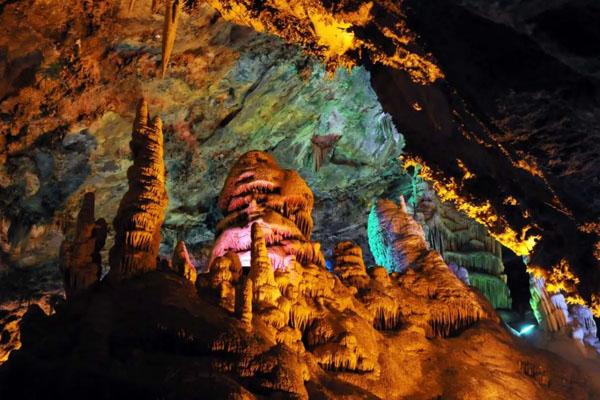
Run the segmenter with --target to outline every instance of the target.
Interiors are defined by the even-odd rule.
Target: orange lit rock
[[[197,274],[195,266],[191,262],[187,249],[183,241],[179,241],[175,247],[172,259],[172,267],[175,271],[177,273],[191,282],[194,283],[196,282]]]
[[[115,231],[115,240],[109,256],[110,267],[109,278],[113,280],[120,280],[151,271],[156,269],[158,252],[161,236],[160,229],[164,220],[168,199],[165,184],[165,169],[163,157],[163,144],[162,123],[158,116],[150,123],[146,101],[142,100],[139,104],[135,120],[130,146],[133,158],[133,164],[128,170],[129,189],[121,200],[118,211],[113,223]]]
[[[362,249],[360,247],[349,241],[337,243],[334,249],[334,273],[339,276],[342,281],[347,284],[359,288],[364,287],[367,283],[369,279],[363,259]]]
[[[165,76],[173,49],[175,41],[177,28],[181,14],[183,10],[184,0],[165,0],[165,10],[162,41],[162,76]],[[153,2],[153,10],[155,6]]]
[[[65,240],[61,246],[61,263],[60,267],[63,274],[65,292],[67,299],[71,299],[100,280],[102,265],[100,252],[104,246],[107,233],[107,225],[104,219],[95,220],[94,214],[95,204],[95,195],[91,192],[84,195],[82,206],[78,215],[75,235],[72,240]]]

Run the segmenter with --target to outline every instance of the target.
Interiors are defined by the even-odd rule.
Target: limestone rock
[[[422,228],[407,214],[406,205],[402,197],[399,206],[389,200],[380,200],[372,207],[368,221],[369,243],[376,262],[385,267],[390,271],[403,272],[412,265],[427,247]]]
[[[176,273],[190,281],[190,282],[195,283],[197,278],[197,273],[195,267],[191,261],[184,241],[179,241],[175,247],[172,259],[172,267]]]
[[[165,10],[162,41],[162,76],[164,77],[167,71],[176,36],[177,28],[181,14],[183,11],[184,0],[165,0]],[[152,8],[156,7],[153,2]]]
[[[149,119],[147,103],[141,99],[136,115],[130,146],[133,158],[133,164],[128,170],[129,189],[121,200],[118,211],[113,223],[115,231],[115,238],[114,245],[110,251],[110,267],[109,278],[115,280],[125,279],[156,269],[158,252],[161,236],[161,226],[164,220],[168,199],[165,184],[165,177],[166,173],[163,157],[163,137],[161,120],[157,117],[150,123]]]
[[[81,209],[78,215],[75,234],[72,240],[65,240],[61,246],[61,271],[63,275],[66,298],[70,300],[100,280],[102,268],[102,262],[100,252],[104,246],[107,233],[107,225],[104,219],[95,220],[95,194],[90,192],[84,195]]]
[[[217,225],[217,238],[212,250],[209,264],[213,263],[215,259],[231,251],[237,253],[243,267],[249,267],[251,255],[251,227],[259,223],[262,229],[269,259],[275,270],[286,269],[294,259],[303,264],[312,263],[324,267],[325,263],[319,244],[310,241],[313,226],[312,211],[314,200],[312,192],[297,172],[281,169],[275,160],[266,152],[252,151],[241,156],[230,172],[220,195],[218,204],[225,216]]]
[[[351,241],[346,241],[336,244],[333,254],[334,258],[334,273],[339,276],[342,281],[348,284],[358,288],[364,287],[368,283],[369,277],[367,274],[363,258],[362,249]]]

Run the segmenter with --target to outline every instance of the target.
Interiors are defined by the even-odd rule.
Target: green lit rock
[[[510,296],[510,292],[506,283],[501,277],[474,272],[470,272],[469,275],[470,284],[481,291],[484,295],[496,309],[510,309],[512,305],[512,300]]]

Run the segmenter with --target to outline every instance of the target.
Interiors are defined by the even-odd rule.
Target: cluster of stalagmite
[[[109,260],[110,266],[109,279],[114,280],[121,280],[156,269],[158,252],[161,238],[161,227],[164,220],[168,199],[165,183],[165,167],[163,157],[163,137],[161,120],[157,117],[150,123],[147,104],[143,99],[139,104],[134,124],[130,146],[134,162],[127,172],[129,188],[121,201],[115,218],[113,222],[115,233],[114,245],[110,251]]]
[[[271,156],[263,152],[251,151],[241,156],[230,172],[220,195],[218,204],[225,216],[217,225],[217,237],[211,253],[209,267],[218,258],[231,251],[237,253],[243,266],[249,267],[251,255],[251,226],[259,222],[263,231],[271,264],[276,270],[286,269],[293,260],[306,264],[326,265],[319,244],[310,241],[313,224],[311,213],[314,201],[312,193],[302,178],[294,171],[281,169]]]
[[[468,271],[468,283],[482,292],[495,308],[510,309],[512,303],[502,260],[502,245],[489,235],[484,226],[468,218],[454,209],[451,205],[440,203],[433,191],[426,187],[423,194],[415,208],[415,218],[423,227],[426,239],[430,247],[439,252],[447,263],[455,265],[457,269],[464,268]]]
[[[390,201],[380,201],[377,210],[384,220],[379,225],[393,263],[399,266],[391,274],[383,267],[366,268],[360,247],[351,242],[343,242],[335,245],[333,274],[320,262],[321,258],[297,257],[298,252],[289,251],[284,242],[294,239],[310,243],[312,194],[297,174],[293,174],[295,187],[286,187],[286,177],[291,171],[282,171],[271,157],[262,152],[251,152],[241,157],[230,174],[221,193],[220,206],[226,212],[215,247],[209,273],[199,275],[200,291],[208,290],[222,307],[234,314],[246,329],[268,330],[275,341],[300,354],[308,353],[323,370],[377,376],[382,372],[377,358],[382,350],[377,341],[377,331],[395,331],[413,329],[428,337],[447,337],[457,334],[481,319],[496,320],[490,305],[456,277],[437,252],[428,249],[421,228],[407,213],[404,204],[397,205]],[[282,257],[289,257],[284,268],[276,264]]]
[[[67,299],[72,298],[99,281],[102,271],[101,250],[104,246],[107,234],[107,225],[104,219],[95,220],[95,193],[86,193],[83,198],[83,203],[77,218],[76,230],[72,240],[65,240],[61,246],[61,271],[63,275],[65,292]]]

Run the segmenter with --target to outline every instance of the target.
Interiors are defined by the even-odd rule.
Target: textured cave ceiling
[[[232,25],[207,6],[194,3],[180,24],[170,72],[164,80],[159,80],[161,17],[148,14],[149,2],[139,1],[131,14],[115,3],[0,1],[1,21],[8,31],[20,33],[0,38],[1,84],[1,170],[2,263],[29,267],[50,261],[61,239],[60,226],[73,217],[82,192],[94,186],[100,215],[112,221],[118,199],[123,192],[129,124],[136,98],[143,93],[165,119],[171,205],[164,235],[169,243],[181,237],[197,245],[211,241],[217,213],[213,204],[230,164],[243,152],[255,148],[271,150],[284,166],[297,168],[316,193],[316,234],[323,242],[366,236],[362,227],[369,200],[380,195],[395,196],[406,190],[407,180],[396,160],[402,152],[420,157],[436,174],[436,179],[461,181],[460,196],[474,204],[487,202],[517,232],[530,225],[529,235],[542,235],[533,260],[548,268],[565,256],[582,279],[581,292],[586,296],[600,287],[599,261],[592,256],[599,236],[580,231],[582,225],[599,220],[600,167],[598,163],[600,127],[600,61],[598,24],[590,23],[600,12],[594,1],[405,1],[398,10],[393,2],[375,2],[375,22],[354,34],[377,45],[370,55],[350,53],[351,59],[364,66],[329,78],[317,59],[270,35]],[[428,85],[417,82],[404,70],[373,62],[376,54],[390,52],[389,43],[377,36],[377,29],[401,21],[412,53],[423,55],[417,62],[436,64],[446,77]],[[310,137],[343,131],[332,161],[315,173],[311,159]],[[314,54],[321,55],[301,33],[302,24],[293,32],[274,32]],[[357,9],[360,2],[313,2],[333,13]],[[239,2],[253,8],[256,20],[275,11],[259,2]],[[524,165],[536,165],[543,178],[515,165],[521,159]],[[459,158],[476,177],[465,181]],[[384,111],[391,115],[397,131],[386,128]],[[509,195],[519,201],[516,207],[505,202]],[[336,218],[340,209],[346,209],[343,220]],[[384,14],[387,6],[398,13]],[[212,0],[212,5],[232,3]]]

